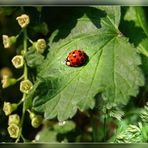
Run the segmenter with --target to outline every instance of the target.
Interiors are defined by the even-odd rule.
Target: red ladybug
[[[86,53],[82,50],[76,50],[78,49],[74,50],[69,53],[67,58],[66,59],[66,65],[73,67],[76,67],[81,66],[86,62],[87,58],[87,57]]]

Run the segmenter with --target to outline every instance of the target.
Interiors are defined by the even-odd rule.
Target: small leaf
[[[38,53],[37,53],[35,48],[31,47],[27,53],[26,52],[25,59],[26,61],[28,66],[32,68],[34,68],[38,66],[43,63],[44,59],[44,56]]]
[[[71,131],[76,128],[74,127],[76,126],[74,122],[72,121],[64,121],[61,123],[60,121],[59,123],[54,125],[54,130],[58,133],[63,134]]]
[[[148,38],[147,38],[142,41],[141,42],[137,48],[139,49],[140,53],[141,53],[147,57],[148,57],[148,43],[147,45],[148,41]]]
[[[49,128],[45,127],[47,128],[44,128],[37,134],[35,138],[35,142],[57,142],[57,132],[53,131]]]

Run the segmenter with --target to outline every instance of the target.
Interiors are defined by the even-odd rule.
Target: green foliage
[[[41,64],[42,64],[43,60],[44,60],[44,56],[36,52],[36,49],[32,47],[30,47],[29,51],[26,53],[25,58],[28,66],[32,68],[35,68]]]
[[[127,24],[130,27],[127,32],[127,36],[129,36],[131,41],[137,46],[138,46],[138,48],[139,52],[145,55],[146,56],[148,56],[148,50],[146,42],[148,37],[148,27],[145,12],[144,14],[144,9],[141,7],[129,7],[125,14],[124,18],[125,22],[122,22],[125,24],[125,28]],[[132,25],[129,25],[130,24]]]
[[[140,116],[143,122],[148,123],[148,104],[145,106],[144,107],[141,111],[141,116]]]
[[[127,121],[122,121],[124,122],[120,123],[120,127],[117,132],[116,135],[115,139],[111,142],[120,143],[133,143],[146,142],[142,140],[145,138],[143,138],[142,131],[142,124],[140,123],[137,124],[139,125],[131,125],[131,124],[129,125],[125,122]]]
[[[75,129],[75,123],[71,121],[66,121],[62,122],[59,122],[59,124],[55,124],[54,126],[54,130],[58,132],[59,133],[63,134],[68,132],[74,129]]]
[[[23,61],[19,70],[12,70],[5,71],[0,68],[0,75],[2,79],[2,83],[1,88],[6,88],[5,90],[1,90],[0,95],[2,104],[7,101],[9,105],[16,104],[15,114],[19,114],[20,122],[17,128],[9,128],[9,133],[0,129],[0,137],[0,141],[11,141],[10,136],[16,139],[16,142],[28,141],[35,142],[53,142],[57,143],[80,142],[92,142],[131,143],[148,142],[148,108],[147,104],[148,86],[148,44],[147,46],[148,36],[147,13],[146,8],[140,7],[99,6],[91,6],[89,7],[64,7],[60,8],[32,7],[24,7],[20,8],[16,7],[0,8],[0,21],[2,30],[1,35],[5,34],[3,41],[5,45],[9,44],[11,36],[15,36],[16,41],[13,45],[5,46],[10,49],[5,49],[1,48],[1,52],[0,58],[4,66],[6,62],[11,67],[13,63],[20,64],[20,60],[14,60],[10,62],[16,54],[22,57]],[[65,61],[69,53],[76,49],[82,49],[87,55],[87,59],[83,66],[71,67],[66,65]],[[15,79],[16,83],[7,88],[5,87],[9,79]],[[3,117],[8,108],[0,106],[0,113]],[[4,118],[1,122],[2,128],[7,128],[3,124],[5,125],[6,119]],[[10,134],[10,130],[14,132],[15,136]],[[14,22],[14,30],[10,27]],[[41,118],[35,121],[35,117]],[[14,113],[13,109],[9,114]],[[47,19],[47,14],[51,15]],[[6,58],[5,54],[10,56]]]
[[[35,84],[35,88],[32,95],[33,97],[33,107],[36,111],[44,113],[46,119],[51,119],[57,116],[59,120],[65,120],[75,114],[78,108],[82,111],[95,106],[95,101],[94,96],[101,92],[102,99],[106,102],[108,109],[122,104],[126,105],[128,101],[130,96],[136,96],[138,92],[138,87],[143,85],[144,81],[143,76],[138,66],[141,64],[139,56],[136,53],[136,49],[128,43],[127,39],[123,37],[117,28],[119,23],[120,17],[120,10],[115,7],[115,11],[112,11],[113,8],[108,7],[107,11],[103,11],[104,6],[102,9],[89,8],[90,11],[84,12],[84,16],[78,19],[76,24],[69,35],[65,38],[59,41],[53,42],[50,46],[48,55],[43,64],[38,69],[37,81]],[[65,66],[65,60],[68,53],[75,48],[84,49],[89,58],[88,62],[84,66],[76,68]],[[41,88],[44,91],[40,92]],[[65,28],[69,28],[66,25]],[[63,27],[63,33],[65,30]]]
[[[50,126],[48,126],[45,124],[42,130],[36,135],[35,142],[57,142],[58,140],[59,133],[60,134],[64,135],[62,136],[64,137],[60,140],[65,143],[66,142],[67,144],[67,140],[66,136],[63,136],[67,133],[71,133],[70,132],[75,129],[75,124],[74,122],[69,120],[70,121],[59,122],[53,125],[51,123]]]
[[[37,134],[35,138],[35,142],[56,142],[57,140],[56,135],[57,137],[57,132],[56,132],[52,130],[49,129],[51,128],[43,128],[45,129],[41,129],[43,130],[41,131]]]

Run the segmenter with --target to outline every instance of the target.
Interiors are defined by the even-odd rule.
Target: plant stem
[[[16,143],[19,141],[22,134],[23,125],[25,113],[26,110],[25,105],[25,101],[24,101],[26,97],[26,95],[24,92],[22,99],[21,99],[23,102],[22,111],[22,115],[20,123],[20,132],[18,138],[16,139]],[[24,56],[26,54],[27,50],[27,32],[26,28],[23,29],[24,37],[24,43],[23,41],[24,49]],[[28,79],[28,69],[26,63],[24,63],[24,72],[23,76],[24,80]]]
[[[100,122],[98,116],[99,118],[98,112],[97,115],[94,115],[92,112],[91,114],[91,122],[93,130],[93,134],[92,132],[93,136],[93,142],[99,142],[100,138]]]
[[[103,126],[104,132],[104,137],[103,141],[105,142],[107,137],[107,121],[108,113],[107,110],[104,116],[104,122]]]
[[[23,79],[24,77],[24,73],[23,75],[18,78],[17,77],[17,82]]]
[[[29,38],[28,37],[28,41],[33,45],[34,42]]]
[[[104,143],[106,139],[106,114],[104,117],[104,123],[103,127],[104,131],[104,141],[103,139]]]

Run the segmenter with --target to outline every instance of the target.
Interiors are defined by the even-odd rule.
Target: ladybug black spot
[[[78,61],[75,63],[78,65],[80,65],[80,62]]]
[[[75,50],[74,52],[71,53],[74,54],[75,54]]]
[[[76,61],[79,62],[79,59],[77,57]]]
[[[84,58],[81,58],[81,62],[84,62]]]
[[[82,53],[80,53],[79,55],[81,58],[82,54]]]

